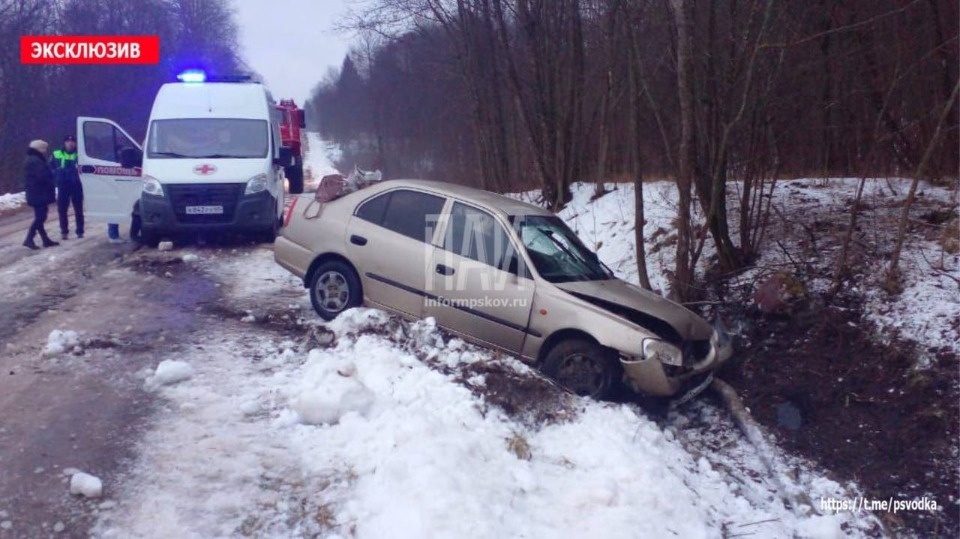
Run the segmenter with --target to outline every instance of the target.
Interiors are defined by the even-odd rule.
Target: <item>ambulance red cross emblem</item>
[[[202,164],[194,167],[193,170],[194,173],[200,175],[208,175],[216,172],[217,168],[216,166],[209,164]]]

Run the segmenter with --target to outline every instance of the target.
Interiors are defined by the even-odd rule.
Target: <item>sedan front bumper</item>
[[[624,382],[636,392],[652,396],[672,396],[684,391],[688,391],[702,385],[706,375],[712,373],[730,358],[733,352],[732,340],[723,323],[718,320],[713,324],[714,330],[710,340],[710,350],[704,358],[692,364],[681,367],[668,366],[655,359],[621,356],[620,361],[624,371]]]

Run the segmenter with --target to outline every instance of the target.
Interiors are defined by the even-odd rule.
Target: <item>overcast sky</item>
[[[339,67],[351,43],[352,35],[333,31],[334,27],[354,0],[232,0],[236,10],[243,55],[252,68],[263,76],[275,99],[293,97],[301,108],[311,89],[324,77],[330,67]]]

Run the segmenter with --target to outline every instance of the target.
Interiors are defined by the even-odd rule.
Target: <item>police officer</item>
[[[64,140],[62,148],[53,152],[50,163],[55,175],[57,190],[57,206],[62,240],[68,238],[69,227],[68,210],[72,203],[76,222],[76,234],[78,238],[82,238],[84,234],[83,190],[77,167],[76,138],[72,135],[67,135]]]

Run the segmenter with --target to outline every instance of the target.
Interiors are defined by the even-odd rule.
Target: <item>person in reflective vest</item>
[[[72,204],[76,225],[75,231],[78,238],[82,238],[84,234],[83,190],[77,167],[77,159],[76,140],[73,135],[67,135],[64,140],[62,148],[54,151],[50,160],[50,165],[53,170],[56,182],[57,192],[57,205],[61,235],[62,239],[68,239],[69,231],[69,220],[68,211]]]

